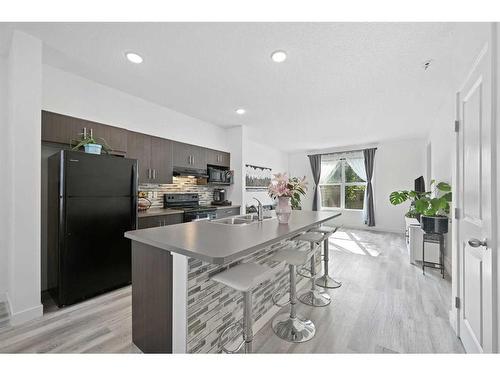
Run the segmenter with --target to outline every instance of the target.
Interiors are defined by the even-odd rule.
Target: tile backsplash
[[[152,207],[163,207],[163,194],[168,193],[195,193],[199,194],[200,204],[205,205],[209,205],[213,199],[213,190],[219,186],[209,185],[197,185],[197,179],[193,177],[173,177],[173,184],[139,184],[138,192],[144,192],[148,195],[148,199],[152,200]]]

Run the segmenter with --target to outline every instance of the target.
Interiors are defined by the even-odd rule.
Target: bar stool
[[[212,280],[222,284],[243,293],[243,324],[240,322],[235,322],[224,329],[219,336],[219,344],[222,350],[226,353],[238,353],[244,345],[244,353],[252,353],[253,331],[252,304],[252,291],[258,286],[271,278],[283,268],[275,267],[273,268],[255,263],[242,263],[227,270],[213,276]],[[239,344],[235,350],[228,350],[222,343],[222,339],[226,332],[235,326],[239,326],[242,330],[243,334],[243,341]]]
[[[316,281],[316,285],[320,286],[324,288],[332,289],[339,288],[342,284],[342,283],[329,276],[329,237],[335,233],[340,227],[331,227],[322,225],[322,226],[315,228],[311,229],[310,232],[315,232],[322,233],[325,238],[323,242],[323,254],[324,274]]]
[[[300,250],[293,247],[287,247],[276,252],[269,260],[272,262],[285,262],[289,267],[290,287],[289,291],[290,297],[289,301],[290,307],[290,312],[278,315],[273,321],[272,328],[276,335],[282,339],[290,342],[299,343],[307,341],[313,338],[316,332],[314,324],[311,320],[301,317],[296,314],[296,305],[297,301],[296,294],[296,277],[297,267],[306,263],[312,255],[311,251]],[[273,302],[280,307],[285,306],[278,304],[273,295]]]
[[[319,243],[324,240],[324,236],[320,233],[311,232],[307,232],[294,238],[294,240],[301,241],[309,242],[310,246],[310,250],[312,254],[310,260],[311,286],[310,290],[300,296],[299,299],[304,304],[316,307],[321,307],[329,305],[331,301],[331,297],[326,293],[318,289],[316,285],[316,257],[315,257],[317,248],[316,248]]]

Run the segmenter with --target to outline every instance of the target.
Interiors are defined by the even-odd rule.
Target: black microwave
[[[232,182],[232,172],[226,167],[213,166],[207,165],[208,179],[208,183],[212,184],[225,185],[230,185]]]

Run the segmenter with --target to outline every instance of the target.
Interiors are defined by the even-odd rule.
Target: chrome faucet
[[[263,221],[263,206],[260,200],[256,199],[258,198],[252,198],[258,202],[258,221],[261,222]]]

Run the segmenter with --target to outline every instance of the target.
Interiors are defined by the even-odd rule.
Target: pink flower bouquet
[[[272,175],[274,176],[268,188],[268,192],[270,196],[274,199],[281,197],[291,198],[291,204],[294,209],[300,208],[300,200],[302,195],[304,195],[307,190],[307,183],[305,175],[303,178],[294,177],[289,178],[286,173],[280,173]]]

